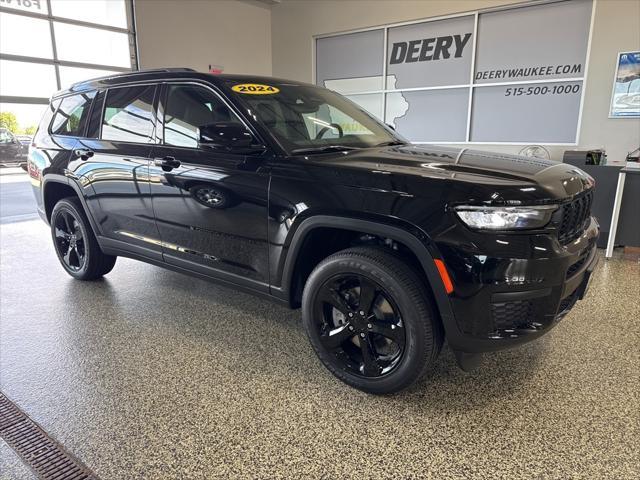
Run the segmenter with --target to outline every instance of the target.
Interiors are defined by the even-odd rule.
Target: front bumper
[[[448,341],[452,349],[458,352],[476,353],[509,348],[538,338],[556,325],[586,293],[590,277],[598,261],[596,246],[599,228],[594,218],[581,236],[568,245],[562,245],[548,235],[522,236],[510,245],[511,249],[497,250],[488,255],[481,255],[473,251],[465,251],[460,248],[442,248],[444,259],[453,276],[456,290],[450,299],[454,316],[445,326]]]

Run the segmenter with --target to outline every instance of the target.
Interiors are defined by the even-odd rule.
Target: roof
[[[305,83],[273,77],[242,74],[214,74],[198,72],[189,68],[165,68],[163,69],[156,69],[135,71],[106,76],[75,83],[68,89],[62,90],[53,95],[55,97],[69,93],[129,84],[129,83],[169,79],[195,79],[204,80],[217,84],[227,80],[234,81],[252,83],[281,84],[285,83],[297,85],[309,85]]]

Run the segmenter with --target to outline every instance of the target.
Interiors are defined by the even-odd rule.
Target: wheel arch
[[[290,306],[295,306],[294,292],[295,288],[293,284],[299,259],[306,241],[315,230],[325,228],[340,230],[391,239],[402,244],[416,257],[427,280],[427,287],[432,294],[445,329],[454,322],[453,311],[433,258],[440,257],[430,238],[423,232],[414,227],[410,232],[410,226],[392,225],[375,221],[346,217],[323,215],[318,215],[303,220],[292,235],[284,263],[281,279],[281,287],[274,289],[273,293],[279,296],[283,296]]]
[[[42,185],[42,194],[44,214],[48,224],[51,220],[51,214],[56,203],[63,198],[74,197],[78,198],[96,236],[100,231],[97,227],[82,191],[81,187],[72,180],[64,176],[56,174],[50,174],[44,178]]]

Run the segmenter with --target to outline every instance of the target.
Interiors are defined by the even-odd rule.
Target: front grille
[[[531,301],[527,300],[519,300],[510,302],[492,303],[492,311],[494,331],[500,331],[528,327],[533,320],[533,306]]]
[[[561,244],[566,244],[574,240],[581,235],[586,227],[587,220],[590,216],[593,197],[593,192],[589,191],[569,203],[562,205],[561,210],[558,228],[558,238]]]

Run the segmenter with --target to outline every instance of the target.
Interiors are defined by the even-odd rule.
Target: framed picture
[[[640,118],[640,51],[634,52],[620,52],[617,59],[616,68],[612,93],[609,118]]]

